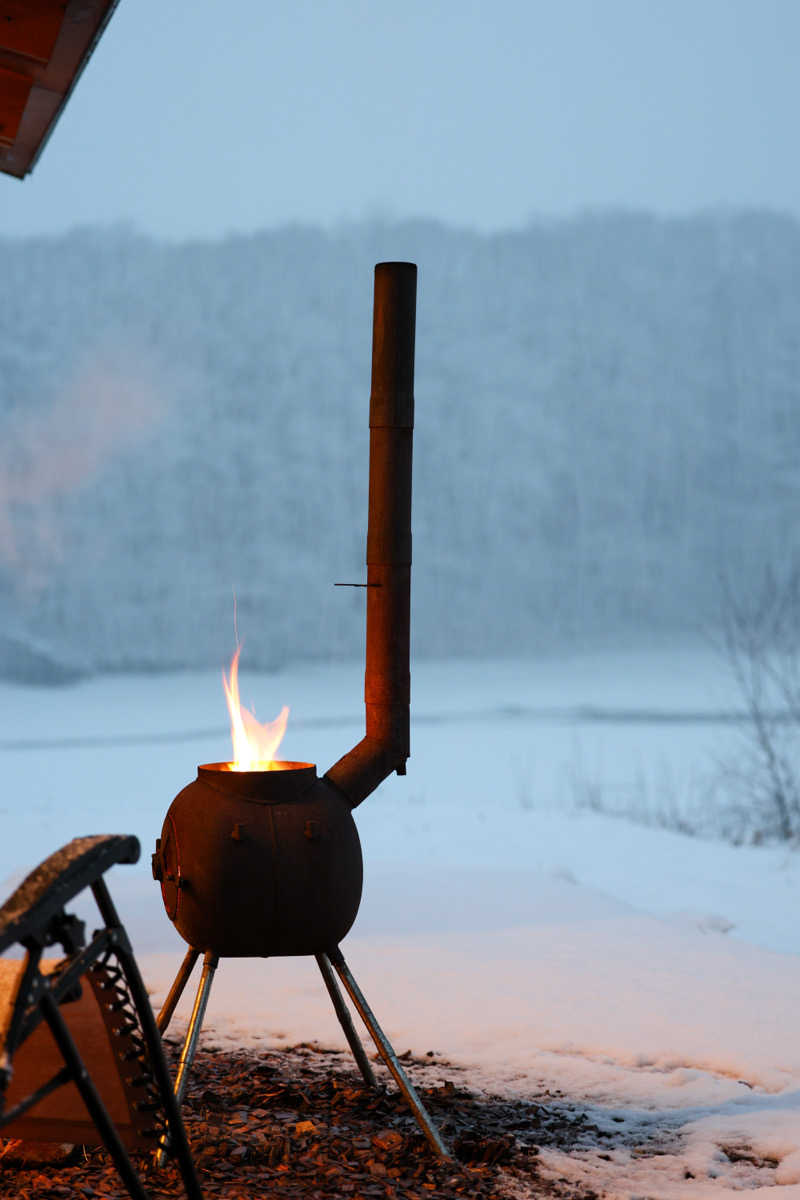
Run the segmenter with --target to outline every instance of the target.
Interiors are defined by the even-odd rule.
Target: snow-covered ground
[[[436,1051],[468,1086],[539,1096],[586,1113],[603,1135],[568,1158],[544,1149],[542,1166],[612,1197],[715,1198],[779,1185],[784,1198],[800,1197],[800,928],[800,857],[783,847],[731,847],[604,815],[591,807],[699,812],[720,759],[730,752],[739,733],[713,716],[738,707],[735,690],[710,648],[678,641],[521,661],[421,663],[413,669],[412,754],[407,777],[390,779],[356,811],[365,857],[365,890],[359,917],[343,948],[354,973],[397,1050]],[[193,777],[196,763],[229,757],[220,675],[214,673],[97,679],[54,691],[2,685],[3,818],[0,869],[7,886],[42,855],[78,832],[126,831],[141,837],[144,861],[136,868],[115,868],[112,885],[157,1002],[172,979],[183,950],[149,876],[149,855],[171,797]],[[312,959],[222,961],[211,998],[205,1036],[260,1046],[307,1040],[345,1044]],[[292,709],[282,757],[315,761],[321,773],[361,735],[362,663],[298,666],[271,676],[249,675],[244,650],[242,696],[267,720],[286,702]]]

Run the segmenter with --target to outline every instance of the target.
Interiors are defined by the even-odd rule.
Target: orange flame
[[[231,664],[230,680],[223,674],[223,686],[230,716],[233,747],[233,761],[227,765],[230,771],[264,771],[278,769],[274,757],[285,731],[289,710],[285,705],[276,719],[262,725],[251,711],[241,706],[238,685],[238,663],[241,649],[238,645]]]

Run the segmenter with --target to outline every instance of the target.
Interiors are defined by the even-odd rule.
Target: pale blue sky
[[[371,214],[432,217],[485,231],[519,226],[531,217],[619,206],[672,214],[722,206],[764,206],[800,216],[800,158],[796,149],[800,104],[800,0],[402,0],[123,0],[32,177],[22,183],[0,175],[0,231],[12,234],[56,232],[82,223],[125,221],[168,238],[212,236],[299,221],[329,223]]]

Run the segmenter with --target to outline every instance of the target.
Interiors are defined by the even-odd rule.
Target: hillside
[[[365,539],[372,265],[383,258],[409,258],[419,263],[414,516],[414,645],[421,656],[517,652],[562,639],[617,632],[695,628],[716,619],[721,573],[743,582],[795,550],[800,432],[800,224],[770,214],[738,213],[666,221],[632,213],[589,216],[489,237],[424,223],[354,225],[331,232],[297,227],[210,243],[161,244],[125,229],[85,229],[54,239],[0,240],[3,293],[0,324],[0,672],[26,674],[19,662],[61,660],[90,670],[220,665],[231,652],[234,589],[248,666],[361,651],[363,595],[330,585],[361,577]]]

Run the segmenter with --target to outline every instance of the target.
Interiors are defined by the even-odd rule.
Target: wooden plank
[[[27,103],[32,84],[31,78],[6,69],[0,68],[0,143],[10,147],[16,139],[24,110]]]
[[[0,0],[0,48],[39,62],[46,64],[50,58],[57,39],[67,5],[65,0]]]
[[[0,35],[0,69],[27,78],[32,85],[21,119],[16,122],[16,132],[9,143],[8,133],[0,134],[0,171],[21,178],[31,171],[87,62],[113,13],[118,0],[62,0],[63,17],[49,57],[46,62],[6,46]],[[35,0],[31,7],[38,7],[46,28],[35,44],[39,53],[52,32],[52,7],[55,0]],[[0,0],[0,17],[4,6],[29,7],[23,0]]]

